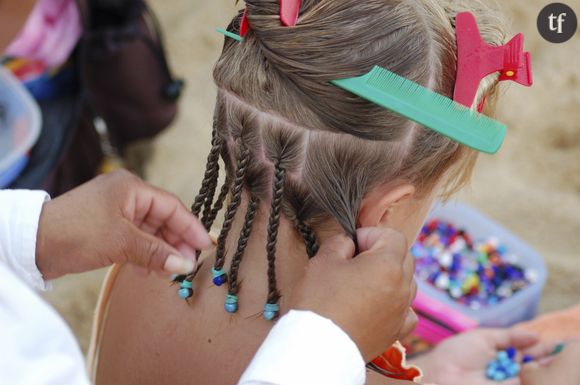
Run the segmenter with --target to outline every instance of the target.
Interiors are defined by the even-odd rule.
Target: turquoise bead
[[[187,288],[183,288],[178,291],[179,298],[186,299],[192,296],[192,290]]]
[[[225,303],[224,307],[227,312],[230,313],[236,313],[238,309],[238,304],[236,303]]]
[[[192,282],[190,281],[185,280],[180,283],[180,285],[181,287],[187,289],[191,289],[192,287]]]
[[[270,321],[276,318],[277,314],[277,312],[273,311],[264,311],[263,314],[264,318],[269,321]]]
[[[266,303],[264,307],[264,310],[263,315],[265,319],[270,321],[276,318],[278,314],[279,310],[279,306],[278,304],[274,304]]]

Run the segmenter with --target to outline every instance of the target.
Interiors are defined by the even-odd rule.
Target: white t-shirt
[[[0,190],[0,384],[21,385],[89,385],[89,382],[82,354],[70,329],[62,319],[33,289],[45,290],[51,286],[43,280],[35,262],[35,249],[38,223],[43,203],[50,198],[46,193],[39,191],[15,190]],[[364,362],[356,345],[342,330],[331,321],[308,311],[291,311],[276,323],[239,382],[239,385],[364,385],[366,375]]]

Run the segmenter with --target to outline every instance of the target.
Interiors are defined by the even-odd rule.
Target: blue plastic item
[[[26,166],[28,164],[29,158],[26,154],[20,158],[4,172],[0,173],[0,189],[6,188],[19,176]]]
[[[37,104],[26,90],[10,72],[0,66],[0,176],[9,171],[13,173],[21,165],[22,159],[29,151],[35,143],[39,136],[41,127],[41,115]]]
[[[440,291],[426,282],[418,280],[418,287],[421,293],[426,295],[436,302],[440,302],[457,310],[476,321],[482,326],[493,327],[507,327],[535,317],[547,276],[547,270],[543,258],[531,247],[504,228],[484,215],[469,206],[456,202],[451,202],[445,205],[436,205],[429,215],[428,219],[438,219],[450,222],[459,228],[463,228],[471,235],[474,240],[496,237],[502,245],[506,246],[509,254],[512,254],[518,258],[515,262],[524,268],[534,272],[535,276],[535,281],[525,288],[497,304],[486,306],[476,310],[452,300],[447,293]]]

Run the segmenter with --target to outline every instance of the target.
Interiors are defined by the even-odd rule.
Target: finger
[[[366,251],[372,248],[375,244],[384,234],[384,229],[376,227],[367,227],[365,228],[360,228],[356,230],[357,239],[360,253]]]
[[[402,339],[406,337],[414,331],[418,323],[418,317],[414,311],[413,309],[409,308],[407,312],[405,320],[401,329],[399,333],[399,339]]]
[[[539,343],[521,352],[525,355],[529,355],[533,357],[537,360],[539,360],[545,357],[549,357],[552,353],[558,344],[559,343],[553,342],[546,343]]]
[[[315,260],[319,260],[324,258],[328,258],[336,260],[347,260],[352,258],[355,251],[354,242],[349,238],[345,235],[336,235],[324,241],[321,245],[318,252],[314,258]]]
[[[385,229],[375,228],[376,230],[369,231],[363,234],[366,238],[363,239],[367,246],[374,240],[370,248],[366,251],[361,253],[359,257],[363,257],[366,254],[375,254],[387,256],[390,258],[395,258],[395,261],[402,262],[408,251],[406,238],[403,234],[391,229]],[[379,231],[383,233],[379,235]],[[373,239],[378,236],[378,239]]]
[[[195,266],[195,260],[183,256],[174,248],[161,239],[140,230],[128,223],[125,233],[127,247],[124,249],[126,261],[143,267],[151,271],[159,271],[163,270],[169,273],[176,274],[187,274],[194,270]]]
[[[143,229],[150,233],[154,233],[163,228],[168,238],[174,239],[177,237],[182,239],[192,247],[198,249],[206,249],[212,246],[211,240],[207,232],[198,219],[189,212],[189,211],[177,197],[164,191],[148,186],[147,189],[140,189],[137,200],[136,211],[145,211],[146,213],[142,222]]]
[[[528,384],[541,383],[540,379],[542,376],[543,372],[541,369],[539,364],[535,362],[530,362],[523,365],[520,374],[520,379],[522,384]]]
[[[486,339],[492,342],[497,350],[505,349],[512,346],[518,349],[525,349],[538,343],[539,337],[536,333],[515,329],[483,329],[480,331]]]

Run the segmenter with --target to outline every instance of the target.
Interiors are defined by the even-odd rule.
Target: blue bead
[[[178,291],[179,298],[186,299],[192,296],[192,290],[187,288],[183,288]]]
[[[277,314],[277,312],[275,311],[264,311],[263,314],[264,318],[269,321],[270,321],[276,318]]]
[[[519,374],[520,370],[520,368],[519,364],[515,363],[512,363],[512,364],[508,366],[506,371],[507,373],[509,378],[515,377]]]
[[[500,382],[506,379],[506,374],[500,371],[496,371],[493,376],[493,380],[497,382]]]
[[[530,355],[524,355],[522,359],[522,363],[528,363],[534,361],[534,357]]]
[[[238,304],[236,303],[225,303],[224,307],[227,312],[230,313],[236,313],[238,309]]]
[[[217,286],[222,286],[227,280],[227,278],[225,274],[213,278],[213,283]]]
[[[508,347],[506,351],[508,356],[510,359],[514,359],[516,355],[516,351],[517,352],[515,347]]]

